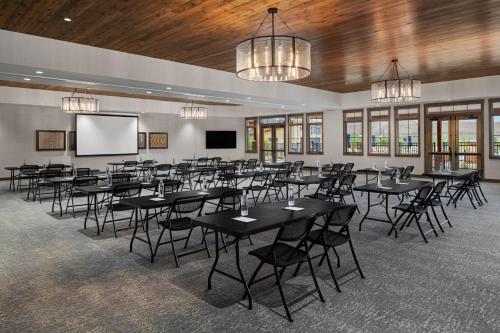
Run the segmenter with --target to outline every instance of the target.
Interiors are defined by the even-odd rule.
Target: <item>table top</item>
[[[21,168],[21,166],[8,166],[3,168],[6,170],[13,171],[20,170]],[[64,165],[64,168],[70,168],[73,166],[69,165]],[[40,165],[38,170],[42,170],[43,169],[43,165]]]
[[[56,183],[69,183],[73,181],[76,177],[72,176],[67,176],[69,177],[59,177],[47,178],[46,180],[47,182]],[[103,180],[107,179],[107,176],[104,174],[99,174],[101,175],[97,175],[97,176],[99,180]]]
[[[451,178],[465,176],[477,171],[478,170],[456,170],[452,171],[434,171],[423,173],[424,176],[428,176],[436,178]]]
[[[209,188],[206,192],[206,195],[201,189],[199,190],[184,191],[169,193],[165,193],[163,199],[165,199],[160,201],[150,200],[159,196],[144,196],[122,199],[120,203],[128,206],[133,208],[144,209],[148,209],[162,207],[171,205],[176,199],[183,198],[189,198],[204,197],[208,200],[220,198],[224,192],[229,191],[235,191],[235,188],[225,187],[217,187],[213,188]],[[243,191],[238,190],[239,194]]]
[[[207,215],[193,218],[193,222],[198,225],[220,232],[240,238],[280,227],[283,224],[292,222],[301,219],[305,217],[314,215],[318,216],[326,214],[336,207],[343,206],[345,204],[334,202],[328,202],[316,199],[303,198],[295,200],[295,206],[300,207],[305,209],[298,211],[294,211],[282,209],[288,205],[285,201],[259,205],[254,207],[249,207],[249,213],[247,217],[257,219],[247,223],[234,220],[232,218],[240,216],[240,211],[226,211],[215,214]]]
[[[109,193],[113,191],[114,185],[110,186],[106,185],[92,185],[90,186],[80,186],[75,188],[75,190],[88,194],[94,194]],[[142,188],[152,188],[156,187],[156,184],[149,183],[147,182],[143,182],[142,184],[141,182]],[[128,184],[124,182],[125,183],[118,183],[121,184]],[[132,183],[136,183],[134,182],[129,182]]]
[[[397,195],[406,193],[426,187],[433,186],[433,183],[429,181],[424,181],[410,180],[404,179],[406,180],[401,180],[401,184],[396,184],[396,180],[385,180],[381,182],[383,187],[377,187],[377,184],[375,183],[359,186],[353,189],[356,191],[376,193]]]
[[[313,184],[317,184],[321,183],[323,179],[327,178],[331,178],[338,177],[335,175],[322,175],[324,176],[320,177],[317,175],[314,175],[310,176],[304,176],[300,177],[300,179],[295,178],[277,179],[276,182],[284,183],[289,184],[295,184],[302,185]]]
[[[376,168],[378,169],[371,168],[367,168],[359,169],[355,172],[373,173],[378,173],[380,170],[382,173],[386,173],[394,171],[395,167],[391,167],[387,168]]]

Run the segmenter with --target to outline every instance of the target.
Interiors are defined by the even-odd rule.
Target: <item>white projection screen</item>
[[[76,114],[76,156],[92,156],[115,155],[125,155],[138,154],[138,116],[96,115]]]

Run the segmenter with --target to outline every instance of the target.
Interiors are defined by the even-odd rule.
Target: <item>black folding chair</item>
[[[281,194],[282,198],[285,199],[285,195],[282,189],[287,186],[287,183],[283,181],[289,177],[290,171],[286,169],[279,169],[273,176],[271,181],[267,184],[265,193],[262,202],[264,202],[267,197],[271,203],[271,195],[270,191],[273,190],[275,197],[276,201],[280,201],[279,195]]]
[[[246,162],[245,169],[247,171],[252,171],[256,169],[257,165],[257,159],[250,159]]]
[[[444,233],[444,229],[442,227],[443,224],[447,224],[451,227],[453,227],[444,209],[443,204],[441,199],[441,195],[446,185],[446,181],[442,181],[435,184],[432,191],[428,197],[427,205],[431,208],[434,217],[442,233]],[[440,208],[445,219],[444,221],[440,221],[437,215],[435,207],[440,207]]]
[[[68,208],[71,207],[72,209],[72,215],[75,219],[75,207],[88,206],[88,203],[76,204],[76,206],[74,202],[74,198],[86,198],[87,194],[80,191],[76,190],[77,187],[96,185],[98,181],[98,176],[91,176],[85,175],[87,176],[78,176],[73,179],[70,186],[69,190],[69,194],[65,211],[66,214],[68,212]]]
[[[414,219],[418,227],[420,233],[425,243],[428,243],[426,236],[428,233],[433,232],[437,238],[439,236],[431,220],[427,210],[428,206],[428,198],[431,191],[433,187],[428,187],[420,188],[415,197],[408,203],[402,203],[391,208],[401,212],[394,224],[396,226],[403,217],[406,216],[406,218],[401,225],[400,230],[402,230],[405,225],[408,227]],[[421,226],[420,220],[424,213],[431,228],[424,233]],[[389,236],[393,230],[391,229]]]
[[[475,180],[475,173],[470,173],[465,176],[461,177],[457,177],[459,182],[452,184],[448,186],[448,190],[451,195],[449,200],[447,206],[452,202],[453,202],[455,209],[458,201],[463,199],[466,194],[470,202],[474,209],[478,209],[475,204],[482,205],[482,203],[477,192],[474,184]],[[454,190],[454,193],[450,192]]]
[[[358,261],[352,242],[349,229],[349,224],[356,210],[357,205],[348,205],[335,208],[327,215],[324,225],[321,228],[311,231],[306,239],[310,243],[309,247],[309,251],[316,245],[322,246],[324,252],[310,258],[312,259],[322,256],[319,265],[320,267],[325,259],[326,259],[331,276],[338,292],[341,292],[338,282],[338,280],[358,270],[361,278],[365,278]],[[345,272],[337,278],[334,273],[328,252],[330,248],[332,249],[337,259],[337,267],[340,267],[340,258],[335,248],[339,246],[348,243],[355,263],[355,267]],[[301,261],[295,269],[294,276],[296,276],[302,263]]]
[[[220,182],[222,186],[232,187],[236,187],[237,178],[235,177],[236,171],[236,166],[228,164],[222,162],[224,165],[219,168],[219,173],[217,179],[216,177],[216,182],[215,186],[219,186],[218,185]]]
[[[351,174],[354,166],[354,163],[346,163],[343,167],[340,173],[343,175],[347,175]]]
[[[49,181],[50,178],[54,178],[63,176],[60,169],[46,169],[40,171],[37,176],[34,182],[33,187],[33,202],[38,197],[40,204],[42,200],[42,195],[49,195],[51,196],[46,198],[51,198],[54,194],[54,187],[53,183]]]
[[[124,164],[123,169],[122,167],[121,173],[128,174],[132,177],[130,178],[138,178],[137,169],[137,165],[138,165],[137,161],[125,161]]]
[[[37,174],[35,173],[41,168],[37,165],[21,165],[20,168],[19,172],[15,177],[16,180],[17,178],[17,190],[22,190],[23,186],[28,188],[28,198],[29,200],[29,196],[32,189],[33,181],[37,178]],[[28,181],[28,184],[26,185],[23,184],[24,179]]]
[[[199,174],[197,179],[195,181],[194,190],[199,185],[200,188],[202,188],[203,182],[205,179],[207,183],[207,188],[214,185],[215,181],[215,169],[211,167],[206,167],[202,169],[202,170]]]
[[[170,178],[170,174],[172,169],[172,165],[170,164],[159,164],[154,170],[154,174],[153,172],[154,177],[156,177],[168,179]]]
[[[254,284],[274,276],[278,287],[287,318],[291,323],[293,320],[289,308],[292,305],[311,295],[317,293],[321,301],[325,302],[321,292],[311,263],[306,239],[312,227],[316,217],[310,216],[299,220],[282,225],[274,241],[271,245],[265,246],[249,252],[249,254],[258,258],[260,262],[251,277],[248,284],[249,289]],[[310,272],[315,286],[314,290],[309,291],[289,302],[286,301],[281,282],[281,278],[286,267],[298,264],[303,261],[308,261]],[[256,279],[258,273],[264,264],[272,265],[275,273]],[[248,295],[245,291],[243,299]],[[279,268],[281,268],[281,272],[277,273]]]
[[[243,188],[251,193],[252,199],[253,200],[255,205],[257,204],[259,198],[261,193],[265,190],[267,189],[268,181],[270,174],[269,172],[256,172],[253,176],[251,181],[248,187]],[[257,192],[257,196],[255,196],[254,192]]]
[[[208,258],[210,255],[206,242],[204,230],[201,228],[203,240],[204,248],[190,251],[177,256],[174,243],[180,241],[185,240],[184,248],[187,248],[192,231],[198,226],[193,224],[190,216],[194,214],[200,217],[205,201],[205,197],[196,197],[194,198],[179,198],[174,201],[167,217],[165,221],[160,221],[160,225],[163,227],[159,236],[155,249],[154,256],[156,256],[159,246],[169,244],[171,245],[172,251],[176,266],[179,267],[178,258],[203,251],[207,252]],[[189,231],[187,236],[173,239],[173,232],[187,231],[188,229]],[[168,230],[169,234],[169,241],[161,242],[165,230]]]
[[[135,209],[131,207],[120,202],[122,199],[140,196],[142,187],[140,182],[133,182],[131,183],[123,183],[114,185],[112,194],[107,205],[106,204],[107,208],[102,226],[101,232],[104,232],[104,228],[107,223],[112,223],[114,233],[116,239],[117,237],[117,231],[125,230],[131,228],[133,216],[134,216]],[[130,211],[132,212],[130,217],[115,219],[114,212],[123,212],[126,211]],[[116,229],[115,222],[123,221],[128,219],[129,223],[128,228]],[[111,213],[111,221],[108,221],[107,218],[109,213]]]
[[[332,201],[333,199],[333,195],[335,188],[335,186],[339,178],[340,177],[335,177],[331,176],[333,177],[326,177],[321,180],[321,182],[314,193],[312,194],[306,195],[306,197],[322,200],[328,201]]]

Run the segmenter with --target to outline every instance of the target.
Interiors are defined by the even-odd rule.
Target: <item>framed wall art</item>
[[[147,139],[147,137],[146,132],[138,132],[138,149],[146,149],[147,147],[146,143]]]
[[[168,133],[162,132],[149,132],[149,149],[167,149],[168,147]]]
[[[36,151],[62,151],[66,150],[66,131],[54,130],[36,130]]]

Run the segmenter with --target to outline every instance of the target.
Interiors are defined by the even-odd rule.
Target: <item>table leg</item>
[[[210,272],[208,278],[208,290],[211,290],[212,286],[212,282],[211,284],[213,274],[215,271],[219,258],[219,241],[218,236],[219,238],[219,232],[217,231],[215,231],[215,240],[216,252],[216,256]]]
[[[240,260],[239,245],[239,241],[238,238],[235,242],[235,252],[237,269],[241,279],[241,281],[244,286],[248,296],[249,300],[249,309],[252,309],[252,298],[250,292],[250,290],[242,272],[240,265]]]
[[[97,235],[100,235],[100,231],[98,217],[97,213],[98,201],[97,193],[95,194],[94,195],[94,215],[96,223],[97,229]]]
[[[139,213],[138,209],[135,209],[135,225],[133,235],[131,239],[130,244],[129,251],[132,252],[133,248],[133,243],[137,232],[138,226],[138,217]]]
[[[51,212],[54,213],[54,209],[56,200],[57,192],[57,184],[55,183],[53,183],[53,201],[51,209]]]
[[[13,170],[12,169],[10,175],[10,179],[9,190],[11,191],[15,191],[15,171]]]
[[[86,229],[87,222],[91,208],[91,195],[89,194],[87,194],[87,210],[84,222],[84,229]]]
[[[62,193],[61,192],[61,188],[62,184],[60,182],[57,186],[57,191],[58,201],[60,209],[60,216],[62,216],[62,206],[61,197]]]
[[[361,231],[362,224],[365,220],[369,213],[371,208],[371,192],[368,192],[368,196],[367,200],[368,206],[367,211],[363,217],[359,224],[359,231]]]
[[[146,209],[145,215],[145,219],[144,223],[146,224],[145,229],[146,236],[147,238],[147,242],[149,247],[151,259],[150,259],[152,264],[154,261],[154,255],[150,238],[149,233],[149,209]]]
[[[390,216],[389,211],[389,205],[388,201],[389,195],[386,195],[385,202],[385,210],[387,218],[391,225],[391,228],[388,234],[388,237],[392,232],[393,229],[395,233],[395,238],[399,237],[398,236],[396,227]]]

